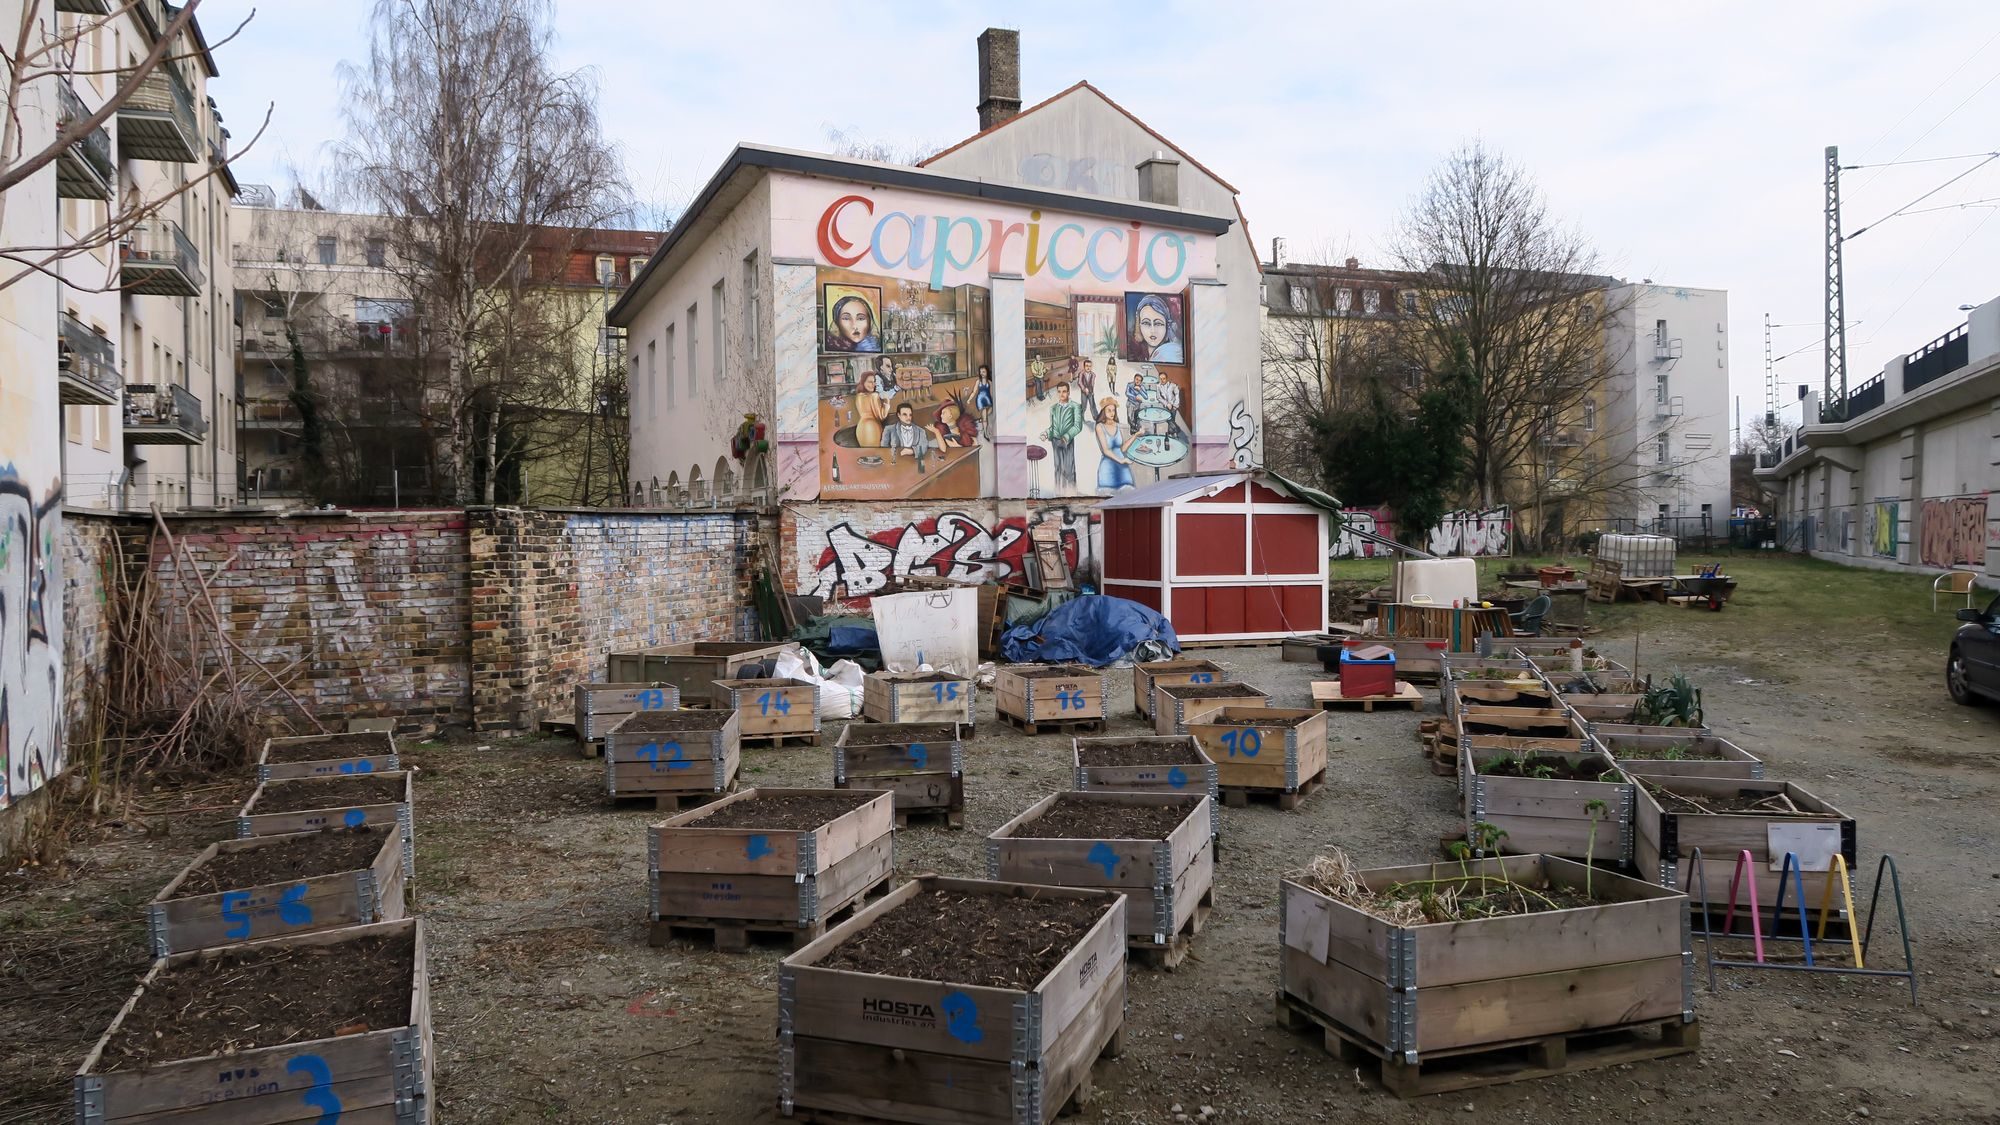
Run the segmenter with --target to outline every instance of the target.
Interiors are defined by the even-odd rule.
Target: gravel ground
[[[1858,819],[1864,874],[1885,849],[1899,858],[1917,937],[1924,1005],[1912,1010],[1901,982],[1725,971],[1719,993],[1696,993],[1705,1044],[1700,1054],[1402,1103],[1273,1020],[1278,875],[1333,844],[1370,866],[1424,861],[1457,826],[1455,783],[1428,773],[1413,734],[1436,700],[1429,690],[1424,712],[1335,713],[1327,786],[1287,814],[1266,805],[1224,810],[1216,912],[1177,973],[1132,968],[1126,1053],[1097,1067],[1098,1096],[1082,1120],[1167,1123],[1180,1118],[1260,1122],[1485,1120],[1542,1121],[1580,1114],[1611,1121],[2000,1121],[2000,801],[2000,711],[1955,709],[1942,696],[1939,651],[1883,651],[1849,661],[1830,637],[1816,645],[1745,632],[1731,617],[1655,609],[1647,616],[1646,667],[1680,666],[1704,686],[1711,725]],[[657,950],[645,944],[646,826],[658,813],[603,802],[600,767],[560,740],[408,746],[404,760],[417,768],[418,905],[428,925],[444,1122],[765,1122],[776,1118],[775,990],[778,947],[724,955],[682,941]],[[100,827],[63,868],[0,878],[0,1055],[0,1122],[67,1120],[67,1078],[145,966],[136,908],[215,834],[234,788],[149,795],[138,810]],[[987,692],[978,736],[968,747],[966,829],[914,826],[895,837],[899,873],[981,874],[984,835],[1071,779],[1067,736],[1027,737],[993,719]],[[1210,651],[1236,677],[1270,691],[1276,705],[1305,705],[1317,666],[1282,662],[1274,648]],[[831,781],[831,722],[824,748],[746,751],[744,785],[823,786]],[[1146,733],[1131,711],[1128,673],[1113,672],[1114,735]],[[1878,944],[1879,960],[1896,962],[1892,937]]]

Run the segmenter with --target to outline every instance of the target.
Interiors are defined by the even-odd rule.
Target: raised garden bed
[[[1488,678],[1447,679],[1440,684],[1440,696],[1444,713],[1450,715],[1465,706],[1533,708],[1552,708],[1558,706],[1557,694],[1534,672],[1527,672],[1516,675],[1498,675]]]
[[[368,1122],[431,1122],[433,1049],[423,928],[418,919],[403,919],[172,955],[155,963],[73,1078],[77,1122]]]
[[[718,680],[713,684],[720,707],[736,711],[739,716],[739,739],[746,743],[765,743],[775,746],[790,740],[799,744],[817,745],[820,728],[817,685],[803,680],[759,678]]]
[[[1233,681],[1162,683],[1155,688],[1153,720],[1155,734],[1162,735],[1188,733],[1190,723],[1213,711],[1228,707],[1258,707],[1266,705],[1269,695],[1264,690],[1245,683]]]
[[[1073,740],[1073,758],[1076,789],[1087,791],[1167,792],[1204,792],[1219,805],[1218,767],[1191,735],[1124,737],[1080,737]]]
[[[1096,670],[1079,664],[1024,664],[1000,666],[996,671],[995,702],[997,715],[1033,735],[1045,727],[1060,729],[1101,729],[1105,715],[1105,701],[1108,694],[1107,676]]]
[[[1729,740],[1710,734],[1599,734],[1593,739],[1598,746],[1613,757],[1625,771],[1636,776],[1658,777],[1691,776],[1760,779],[1764,776],[1764,763]]]
[[[1286,1026],[1323,1030],[1327,1047],[1349,1065],[1367,1062],[1391,1091],[1409,1097],[1692,1051],[1698,1046],[1684,896],[1647,883],[1550,856],[1530,855],[1355,871],[1342,856],[1326,857],[1281,881],[1279,1021]]]
[[[975,723],[977,714],[977,682],[966,677],[940,672],[885,672],[870,673],[864,680],[862,716],[869,720],[881,723],[950,722],[962,724],[969,733]]]
[[[1579,753],[1532,750],[1492,751],[1461,745],[1459,765],[1462,807],[1468,840],[1478,849],[1518,854],[1539,853],[1618,864],[1632,861],[1633,786],[1609,756],[1595,750]],[[1497,840],[1483,839],[1483,824],[1506,834]]]
[[[1199,932],[1213,903],[1215,805],[1204,795],[1091,791],[1059,793],[1046,797],[990,835],[987,844],[988,876],[1002,881],[1115,890],[1127,896],[1126,929],[1131,947],[1156,952],[1164,968],[1174,968],[1185,956],[1192,937]]]
[[[892,724],[848,723],[834,748],[834,783],[837,788],[893,792],[896,822],[903,827],[913,815],[941,816],[948,828],[963,828],[964,791],[963,768],[963,729],[953,722]]]
[[[648,830],[649,896],[653,945],[690,934],[711,938],[719,949],[742,950],[752,933],[778,933],[800,946],[824,933],[828,920],[888,881],[893,873],[893,799],[887,794],[835,790],[752,788],[654,825]]]
[[[348,733],[271,738],[266,740],[257,760],[256,776],[258,781],[337,776],[393,771],[401,767],[393,735],[388,732],[352,732]]]
[[[1633,693],[1567,693],[1560,696],[1561,702],[1586,724],[1630,724],[1636,716],[1644,695]]]
[[[591,757],[597,754],[596,745],[624,715],[642,711],[679,709],[680,688],[660,682],[580,684],[575,689],[575,728],[584,756]]]
[[[1835,807],[1793,783],[1785,781],[1654,775],[1640,777],[1635,798],[1635,865],[1642,875],[1683,893],[1714,910],[1728,906],[1731,880],[1741,852],[1749,851],[1761,911],[1773,910],[1788,834],[1803,831],[1812,843],[1823,844],[1828,855],[1837,850],[1852,871],[1858,859],[1855,821]],[[1803,872],[1804,901],[1810,911],[1818,909],[1828,873],[1823,870]],[[1691,862],[1694,850],[1700,849],[1706,876],[1706,900]],[[1797,909],[1798,875],[1787,892],[1788,914]],[[1739,913],[1748,914],[1748,890],[1738,891]]]
[[[1646,736],[1689,737],[1714,734],[1707,726],[1670,726],[1643,724],[1600,722],[1591,722],[1586,725],[1585,733],[1587,737],[1599,738],[1615,736],[1637,735]]]
[[[780,1112],[787,1116],[815,1111],[929,1125],[999,1123],[1047,1125],[1067,1103],[1086,1100],[1095,1059],[1120,1053],[1126,992],[1124,903],[1112,892],[923,876],[902,886],[781,963],[778,978]]]
[[[716,680],[739,678],[758,673],[744,671],[751,668],[769,671],[777,657],[793,646],[787,643],[702,641],[669,645],[611,654],[607,658],[607,680],[614,682],[662,682],[679,690],[682,707],[721,706],[713,685]]]
[[[399,834],[393,826],[384,825],[219,841],[208,846],[146,906],[149,947],[154,957],[286,935],[403,918],[405,878]]]
[[[1325,779],[1329,714],[1320,708],[1303,709],[1227,706],[1205,715],[1188,726],[1188,732],[1217,765],[1219,786],[1225,803],[1241,808],[1252,795],[1276,795],[1282,808],[1291,808],[1298,798],[1314,789]]]
[[[704,799],[726,792],[735,785],[740,767],[739,713],[733,710],[644,711],[623,717],[606,735],[604,757],[607,794],[612,798],[653,797],[661,808],[678,809],[682,801]]]
[[[1154,711],[1155,689],[1161,685],[1177,683],[1211,683],[1227,681],[1228,677],[1221,665],[1207,659],[1187,658],[1138,663],[1133,666],[1133,678],[1135,710],[1141,718],[1152,718]]]
[[[316,831],[328,827],[395,826],[401,843],[403,872],[406,877],[414,875],[414,844],[412,802],[412,773],[406,770],[372,774],[260,782],[237,814],[236,834],[239,839]]]
[[[1472,735],[1492,735],[1529,737],[1583,738],[1586,734],[1581,723],[1566,709],[1495,706],[1468,704],[1460,707],[1454,719],[1460,739]]]

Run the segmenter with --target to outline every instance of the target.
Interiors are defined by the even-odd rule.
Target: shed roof
[[[1168,478],[1115,495],[1098,502],[1099,510],[1153,507],[1163,506],[1193,495],[1213,495],[1244,481],[1253,480],[1289,493],[1300,502],[1338,514],[1341,507],[1337,499],[1319,490],[1295,483],[1267,470],[1237,470],[1204,473]]]

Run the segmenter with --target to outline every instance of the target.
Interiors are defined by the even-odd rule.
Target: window
[[[615,257],[608,254],[600,254],[595,257],[597,283],[604,285],[609,285],[615,282],[617,274]]]
[[[746,365],[754,365],[761,354],[761,298],[756,252],[752,251],[742,261],[744,304],[744,339],[746,343]]]
[[[1335,299],[1335,308],[1337,313],[1344,314],[1350,312],[1353,304],[1353,292],[1351,288],[1342,287],[1336,290]]]
[[[687,393],[691,405],[698,395],[698,369],[697,365],[698,345],[698,306],[692,303],[686,310],[687,336],[685,357],[687,366]]]
[[[1304,313],[1309,310],[1309,292],[1304,286],[1296,285],[1287,285],[1289,306],[1293,312]]]
[[[636,282],[643,271],[649,259],[641,256],[631,258],[629,264],[629,276],[632,281]]]
[[[1656,402],[1663,404],[1668,403],[1668,383],[1667,378],[1664,374],[1656,375]]]
[[[375,267],[382,267],[386,265],[386,244],[383,238],[370,238],[365,241],[365,260],[367,265]]]
[[[1365,315],[1374,316],[1380,313],[1380,291],[1371,289],[1363,291],[1363,311]]]
[[[724,338],[724,281],[719,279],[713,284],[711,292],[710,321],[710,369],[712,386],[719,388],[723,385],[723,368],[725,355]]]
[[[647,409],[646,417],[649,422],[656,420],[659,392],[656,348],[654,341],[647,341],[646,376],[645,382]],[[671,373],[671,328],[668,328],[669,368]],[[671,374],[668,385],[671,386]]]
[[[1595,431],[1596,409],[1594,402],[1587,402],[1583,403],[1583,427],[1586,432]]]
[[[665,331],[665,375],[663,383],[665,390],[665,406],[670,410],[675,406],[677,394],[676,379],[676,352],[675,341],[677,330],[676,326],[670,324]]]
[[[616,354],[616,329],[608,325],[600,325],[597,330],[598,334],[597,350],[598,354],[605,355]]]
[[[1657,505],[1657,518],[1663,524],[1669,519],[1669,505],[1665,503],[1661,503]]]
[[[1656,439],[1656,463],[1662,465],[1669,464],[1669,439],[1667,435],[1663,434]]]
[[[335,237],[328,235],[317,238],[317,260],[319,264],[331,266],[337,263],[337,241]]]
[[[1668,343],[1667,326],[1667,322],[1663,319],[1658,319],[1656,323],[1654,338],[1656,345],[1660,346],[1664,346]]]
[[[1413,289],[1402,293],[1402,305],[1404,313],[1413,315],[1418,312],[1418,295]]]

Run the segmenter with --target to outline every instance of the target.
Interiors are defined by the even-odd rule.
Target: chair
[[[1971,608],[1973,600],[1975,573],[1970,571],[1953,570],[1937,576],[1933,584],[1933,613],[1938,610],[1940,596],[1964,596],[1966,608]]]
[[[1527,603],[1522,610],[1508,614],[1517,635],[1528,636],[1540,636],[1544,619],[1552,609],[1552,598],[1546,594],[1539,594]]]

